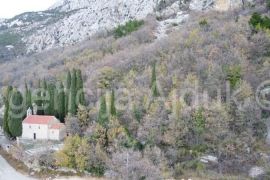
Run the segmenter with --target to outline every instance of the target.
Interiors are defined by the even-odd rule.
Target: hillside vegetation
[[[29,82],[31,88],[37,88],[38,79],[46,78],[48,82],[65,81],[67,70],[80,69],[83,75],[86,106],[78,106],[77,115],[71,115],[66,117],[65,121],[71,136],[66,139],[63,150],[47,156],[55,158],[52,165],[74,168],[81,171],[87,171],[97,176],[105,176],[114,179],[164,179],[168,178],[233,179],[246,179],[250,168],[254,166],[264,167],[266,180],[269,174],[269,161],[265,157],[270,155],[269,147],[266,143],[267,128],[270,112],[256,102],[256,91],[260,84],[269,79],[270,59],[269,55],[270,45],[269,32],[250,21],[252,14],[256,9],[244,11],[241,10],[223,13],[214,12],[200,13],[192,13],[188,22],[162,39],[157,40],[154,35],[157,25],[156,17],[149,16],[137,31],[123,30],[125,26],[120,26],[116,32],[122,32],[115,38],[114,33],[100,34],[95,37],[76,46],[71,46],[63,49],[53,50],[5,64],[0,65],[1,86],[13,85],[21,88],[23,81]],[[216,157],[216,161],[205,163],[200,158],[208,155]]]

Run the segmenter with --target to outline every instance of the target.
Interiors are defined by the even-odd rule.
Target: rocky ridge
[[[30,12],[19,15],[11,19],[0,21],[0,42],[2,36],[7,37],[4,43],[0,43],[0,57],[13,57],[21,54],[38,52],[57,47],[61,47],[79,42],[91,37],[94,34],[101,31],[108,32],[120,24],[122,24],[132,19],[143,19],[149,14],[154,14],[160,19],[159,26],[156,33],[158,37],[166,36],[166,29],[172,27],[172,24],[179,24],[187,20],[189,11],[200,11],[212,9],[221,11],[225,11],[231,8],[236,8],[244,6],[250,3],[254,3],[253,0],[135,0],[131,1],[127,0],[61,0],[46,11],[40,12]],[[15,48],[9,48],[13,46]]]

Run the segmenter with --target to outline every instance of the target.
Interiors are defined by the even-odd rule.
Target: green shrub
[[[253,13],[249,21],[249,23],[252,27],[256,27],[258,24],[262,23],[262,18],[260,14],[256,12],[254,13]]]
[[[102,177],[104,175],[105,171],[105,167],[101,165],[95,165],[97,166],[92,166],[87,169],[87,171],[91,173],[93,175],[97,177]]]
[[[208,24],[207,20],[205,19],[204,19],[200,21],[199,24],[201,26],[207,26]]]
[[[183,168],[184,169],[188,169],[200,171],[204,170],[205,168],[204,164],[198,160],[189,160],[191,161],[186,161],[182,163],[181,164]]]
[[[253,124],[253,135],[258,138],[262,139],[266,137],[267,135],[267,125],[264,123],[266,122],[260,121],[256,122]]]
[[[192,93],[188,92],[184,95],[184,102],[189,106],[191,106],[193,101],[193,97]]]
[[[142,105],[140,106],[135,106],[134,104],[133,110],[134,116],[138,123],[139,121],[139,124],[141,120],[146,112],[145,111],[145,110]]]
[[[122,144],[123,147],[128,148],[133,148],[137,150],[142,150],[144,148],[143,144],[141,144],[138,140],[133,137],[127,128],[124,128],[125,132],[127,136],[127,141]]]
[[[183,168],[182,164],[179,163],[175,165],[174,170],[174,177],[176,177],[176,178],[183,175],[185,170]]]
[[[201,154],[199,153],[204,153],[208,150],[208,146],[205,144],[198,144],[200,145],[195,145],[190,148],[194,154],[193,155],[197,156]]]
[[[270,117],[270,111],[266,110],[262,110],[262,119],[266,119]]]
[[[125,25],[120,25],[114,30],[114,34],[115,38],[119,38],[127,35],[134,31],[138,30],[140,26],[141,26],[145,23],[144,22],[143,20],[137,21],[139,20],[130,20],[132,21],[128,21]]]
[[[240,66],[236,65],[234,66],[226,67],[225,69],[227,76],[227,80],[229,81],[232,88],[235,88],[236,86],[240,81],[242,77],[242,71]]]
[[[205,129],[206,119],[204,115],[204,109],[202,108],[200,108],[194,112],[193,115],[193,121],[195,126],[194,129],[196,133],[201,134],[202,134]]]
[[[266,16],[262,17],[264,16],[260,16],[262,15],[256,12],[254,14],[253,12],[251,19],[250,17],[249,23],[253,29],[258,30],[266,30],[270,29],[270,18]]]

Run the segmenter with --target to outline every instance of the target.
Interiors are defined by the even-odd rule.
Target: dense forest
[[[269,146],[267,142],[267,126],[270,121],[269,96],[270,82],[270,31],[269,6],[259,7],[253,7],[245,11],[241,9],[224,13],[212,12],[192,13],[188,22],[160,40],[155,39],[153,32],[157,22],[156,17],[150,16],[144,21],[131,21],[116,28],[114,32],[99,35],[77,47],[71,47],[48,52],[48,56],[43,54],[19,61],[0,65],[5,106],[4,128],[8,137],[18,137],[21,133],[21,122],[25,115],[27,108],[32,107],[33,103],[38,106],[38,115],[54,115],[66,124],[70,136],[66,138],[63,149],[55,153],[48,153],[41,163],[49,167],[68,167],[82,172],[86,171],[95,176],[105,176],[112,179],[164,179],[168,178],[235,179],[247,179],[249,169],[254,166],[264,167],[265,173],[264,178],[268,179],[270,174],[269,163]],[[14,109],[9,104],[16,105],[25,104],[19,109]],[[21,118],[9,116],[23,112]],[[27,82],[24,89],[21,85],[23,81]],[[213,158],[204,161],[207,156]],[[267,93],[262,95],[262,90]],[[47,93],[51,98],[47,99]]]

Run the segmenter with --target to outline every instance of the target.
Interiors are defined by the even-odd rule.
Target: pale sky
[[[0,18],[10,18],[21,13],[31,11],[38,11],[45,10],[55,3],[58,0],[0,0]]]

